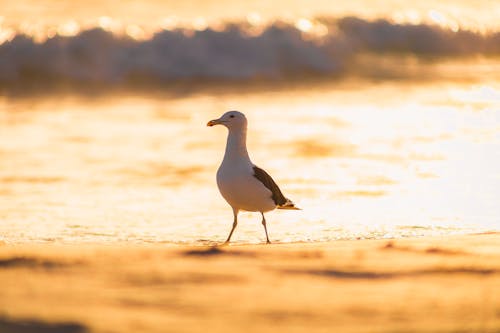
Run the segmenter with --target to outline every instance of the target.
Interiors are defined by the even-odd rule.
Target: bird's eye
[[[235,116],[234,115],[230,115],[230,118],[234,118]]]

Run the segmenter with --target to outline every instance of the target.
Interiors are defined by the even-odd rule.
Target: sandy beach
[[[76,245],[42,244],[16,245],[3,244],[0,248],[0,333],[79,332],[235,332],[500,332],[500,233],[486,233],[473,235],[387,240],[342,241],[323,243],[299,243],[213,247],[152,244]]]
[[[0,0],[0,333],[254,333],[500,333],[500,1],[482,0],[433,1],[382,0],[338,1],[312,0],[239,1],[231,0],[102,0],[96,1]],[[218,245],[230,238],[229,246]]]

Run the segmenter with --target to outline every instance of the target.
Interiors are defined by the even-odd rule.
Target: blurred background
[[[224,153],[225,129],[205,127],[206,122],[231,109],[243,111],[249,119],[249,151],[254,162],[271,173],[286,195],[304,209],[299,212],[273,212],[268,216],[270,237],[281,242],[401,237],[500,230],[500,4],[496,1],[333,1],[114,1],[0,1],[0,21],[0,240],[8,243],[39,242],[165,242],[202,244],[225,239],[232,222],[232,213],[215,186],[215,173]],[[236,243],[260,243],[264,238],[258,214],[246,213],[233,238]]]

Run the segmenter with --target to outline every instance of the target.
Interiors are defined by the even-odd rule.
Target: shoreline
[[[329,240],[309,241],[273,241],[269,244],[264,241],[252,242],[243,242],[236,239],[231,241],[230,245],[224,245],[224,240],[214,241],[206,239],[192,242],[184,241],[167,241],[131,240],[109,241],[95,241],[77,242],[54,240],[20,241],[9,241],[0,239],[0,249],[5,246],[9,247],[30,246],[61,246],[74,247],[78,246],[87,247],[109,247],[118,246],[150,247],[161,246],[185,248],[194,247],[219,247],[223,248],[242,247],[250,247],[262,245],[303,245],[311,244],[312,245],[322,245],[335,244],[339,242],[387,241],[386,242],[402,240],[415,241],[421,239],[428,241],[446,238],[452,238],[468,236],[500,235],[500,231],[484,229],[486,230],[471,230],[442,234],[415,235],[381,238],[366,238],[362,237],[352,238],[341,238]]]

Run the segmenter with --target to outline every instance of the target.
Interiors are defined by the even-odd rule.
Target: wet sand
[[[194,247],[166,244],[65,245],[49,244],[23,245],[1,244],[0,251],[0,332],[42,333],[111,332],[336,332],[500,332],[500,232],[474,235],[388,240],[371,240],[261,245],[242,245],[222,247]]]

